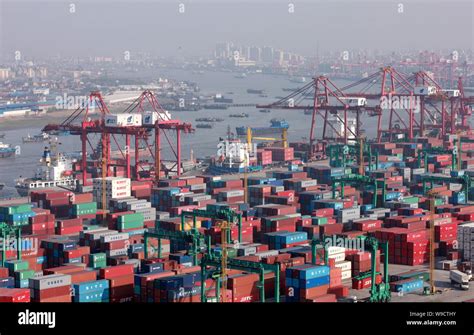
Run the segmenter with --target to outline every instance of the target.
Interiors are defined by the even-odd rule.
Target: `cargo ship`
[[[1,142],[0,143],[0,158],[6,158],[14,156],[19,154],[19,146],[15,147],[15,148],[10,146],[12,145]]]
[[[219,104],[206,104],[208,105],[203,105],[203,108],[205,109],[209,109],[226,110],[228,108],[227,105]]]
[[[287,121],[283,119],[272,119],[270,122],[270,126],[268,127],[253,127],[251,128],[252,132],[252,135],[257,136],[271,135],[277,133],[281,132],[284,129],[288,129],[289,125]],[[246,136],[247,134],[247,128],[249,127],[243,126],[239,127],[236,127],[236,132],[238,136]]]
[[[213,128],[213,125],[209,123],[198,123],[196,126],[196,128],[200,128],[209,129]]]
[[[31,136],[29,133],[26,137],[22,137],[23,144],[24,143],[34,143],[43,142],[49,139],[49,134],[43,132],[43,133],[36,135]]]
[[[229,117],[236,118],[245,118],[249,117],[249,114],[247,113],[240,113],[236,114],[230,114]]]
[[[221,94],[216,94],[213,99],[214,102],[217,103],[233,103],[233,99],[231,98],[227,98]]]
[[[202,117],[200,118],[196,118],[195,121],[200,122],[221,122],[225,120],[223,118],[207,117]]]
[[[69,189],[74,189],[78,180],[73,175],[72,165],[76,162],[76,159],[71,158],[59,153],[52,153],[49,147],[45,147],[39,166],[33,178],[23,178],[21,177],[15,180],[15,187],[19,195],[26,196],[32,191],[36,189],[58,187]]]

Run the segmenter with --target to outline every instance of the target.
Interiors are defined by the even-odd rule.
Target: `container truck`
[[[450,272],[450,276],[451,284],[456,286],[460,286],[458,287],[463,290],[468,290],[469,288],[469,275],[466,274],[458,270],[451,270]]]

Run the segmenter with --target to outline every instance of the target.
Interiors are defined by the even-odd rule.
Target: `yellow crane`
[[[259,137],[253,136],[251,127],[247,127],[247,142],[250,148],[253,140],[270,141],[276,141],[281,140],[284,148],[288,148],[288,140],[287,129],[283,127],[282,131],[281,138],[271,137]]]

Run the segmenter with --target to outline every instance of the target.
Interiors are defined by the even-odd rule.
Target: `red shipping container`
[[[63,228],[57,227],[55,231],[57,235],[65,235],[76,234],[82,231],[83,230],[82,223],[81,225],[72,227]]]
[[[0,278],[3,278],[8,277],[9,272],[7,268],[4,268],[0,267]]]
[[[99,274],[99,278],[104,279],[109,279],[123,276],[128,275],[133,275],[134,273],[134,269],[133,265],[127,264],[122,264],[124,265],[119,265],[111,267],[108,267],[100,269]]]
[[[320,286],[311,288],[304,290],[306,289],[300,289],[299,294],[300,294],[300,298],[305,299],[307,299],[317,297],[326,294],[329,288],[329,285],[322,285]]]
[[[85,271],[70,273],[71,277],[71,283],[73,284],[97,280],[97,272],[93,270],[87,270]]]
[[[337,302],[337,299],[335,294],[327,294],[320,296],[308,299],[306,299],[310,302],[319,303],[333,303]]]
[[[32,300],[35,301],[40,301],[44,299],[48,299],[50,298],[63,296],[69,294],[70,296],[71,292],[71,287],[70,285],[66,285],[64,286],[63,286],[51,288],[40,290],[35,290],[37,289],[32,290]]]
[[[57,296],[49,298],[42,299],[36,302],[45,303],[70,303],[71,301],[71,295],[69,292],[69,294],[61,296]]]
[[[0,302],[21,303],[26,303],[30,302],[30,291],[29,289],[19,288],[0,288]]]

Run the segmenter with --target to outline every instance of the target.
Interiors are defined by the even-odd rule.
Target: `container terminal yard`
[[[231,131],[219,141],[217,154],[202,165],[185,168],[181,153],[181,135],[194,133],[194,127],[164,109],[153,91],[146,90],[119,114],[111,113],[99,90],[91,92],[89,99],[100,113],[90,114],[88,104],[73,111],[61,122],[48,124],[41,130],[45,135],[66,132],[81,142],[81,154],[73,159],[60,152],[54,141],[49,141],[41,155],[40,167],[35,177],[18,179],[16,186],[22,197],[0,201],[0,231],[2,238],[0,277],[0,302],[102,302],[106,303],[239,302],[461,302],[474,300],[474,289],[471,283],[474,240],[474,135],[469,125],[474,97],[464,90],[462,76],[450,87],[443,87],[426,71],[405,75],[389,65],[372,74],[340,88],[327,76],[316,76],[274,103],[255,105],[259,109],[304,110],[310,117],[307,141],[290,142],[291,120],[269,134],[260,128],[239,128],[239,137]],[[377,119],[376,137],[365,136],[363,120],[368,117]],[[315,133],[317,123],[324,125],[322,134]],[[164,158],[165,146],[172,155]]]

